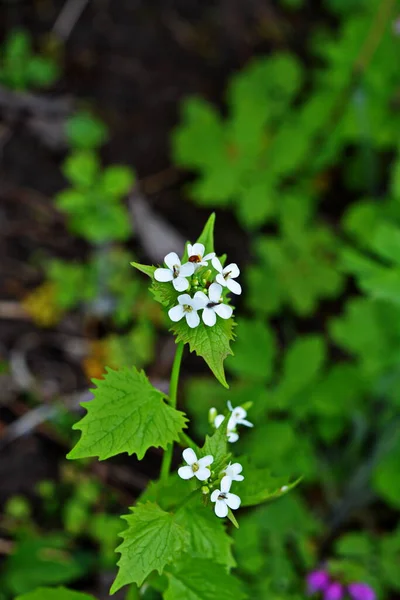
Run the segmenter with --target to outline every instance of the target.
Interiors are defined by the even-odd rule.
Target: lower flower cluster
[[[183,451],[183,458],[187,465],[178,468],[178,475],[183,479],[190,479],[194,477],[205,484],[202,489],[203,494],[210,494],[210,499],[215,505],[214,509],[217,516],[223,518],[228,516],[229,509],[234,510],[238,509],[241,503],[240,497],[230,491],[231,487],[233,481],[243,481],[245,477],[241,474],[242,470],[242,465],[238,463],[229,464],[219,472],[215,473],[211,470],[210,466],[214,462],[214,458],[211,454],[198,459],[196,454],[192,448],[188,448]],[[239,437],[237,430],[238,425],[242,425],[253,428],[253,424],[246,419],[247,412],[242,406],[234,407],[228,400],[228,408],[230,413],[226,428],[227,441],[232,442],[238,441]],[[216,408],[210,409],[209,418],[210,423],[216,430],[221,426],[226,417],[222,414],[218,414]]]
[[[307,591],[308,595],[319,595],[325,600],[343,600],[347,599],[356,600],[376,600],[376,595],[374,591],[368,584],[361,582],[354,582],[346,585],[332,578],[326,570],[320,569],[309,573],[307,577]]]

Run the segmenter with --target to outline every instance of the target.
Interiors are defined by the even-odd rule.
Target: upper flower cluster
[[[362,582],[356,582],[344,585],[338,581],[333,580],[325,569],[320,569],[309,573],[307,577],[307,591],[309,595],[321,594],[324,600],[343,600],[346,598],[353,600],[376,600],[376,595],[373,589],[368,585]]]
[[[219,517],[223,518],[227,516],[229,509],[234,510],[239,508],[241,501],[239,496],[230,492],[230,489],[233,481],[243,481],[244,477],[241,475],[242,467],[239,463],[230,464],[220,473],[217,480],[220,478],[219,487],[213,490],[210,497],[211,501],[215,503],[215,514]],[[193,449],[188,448],[183,451],[183,459],[188,464],[178,469],[178,475],[183,479],[190,479],[195,477],[200,481],[205,482],[215,474],[211,472],[210,467],[214,460],[213,455],[208,455],[199,459]],[[206,493],[209,493],[209,487],[206,487]],[[214,486],[216,481],[209,485]]]
[[[253,427],[252,423],[246,419],[247,411],[243,407],[239,406],[234,408],[229,400],[227,404],[231,414],[228,421],[227,428],[227,432],[228,442],[233,443],[239,440],[239,434],[237,428],[239,424],[247,427]],[[211,408],[209,412],[209,421],[218,429],[226,417],[222,414],[217,414],[217,410],[215,408]]]
[[[188,293],[177,296],[178,304],[170,309],[168,313],[171,320],[177,322],[185,317],[188,326],[195,329],[200,323],[198,311],[202,310],[202,319],[205,325],[210,326],[215,325],[218,316],[223,319],[229,319],[232,314],[232,307],[224,301],[223,292],[224,288],[235,294],[241,294],[241,286],[235,279],[239,276],[240,271],[237,265],[232,262],[224,268],[214,252],[205,254],[205,246],[200,243],[187,245],[188,257],[188,262],[182,264],[180,259],[176,253],[172,252],[165,256],[164,261],[167,267],[155,269],[154,278],[160,282],[171,282],[175,290],[179,292],[187,291],[194,292],[193,297]],[[210,259],[213,269],[208,268]]]

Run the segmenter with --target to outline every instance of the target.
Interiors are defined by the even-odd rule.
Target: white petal
[[[231,465],[230,466],[230,467],[234,474],[237,475],[242,472],[243,468],[241,464],[239,463],[235,463]]]
[[[242,289],[240,284],[236,281],[232,279],[228,279],[226,282],[226,285],[231,292],[237,295],[239,295],[242,293]]]
[[[232,412],[234,409],[230,400],[228,400],[227,403],[228,409]]]
[[[220,493],[220,491],[221,490],[217,489],[213,491],[210,497],[210,499],[212,502],[216,502]]]
[[[222,286],[217,283],[212,283],[209,288],[208,292],[209,298],[212,302],[219,302],[221,297],[222,291]]]
[[[192,306],[196,309],[194,310],[199,310],[205,307],[209,301],[209,300],[205,293],[200,291],[196,292],[192,300]]]
[[[223,269],[222,265],[219,259],[215,256],[212,260],[212,266],[220,273],[222,273]]]
[[[189,256],[194,255],[198,256],[203,257],[205,251],[205,247],[203,244],[199,243],[196,243],[192,246],[192,250]]]
[[[240,474],[239,474],[235,476],[235,480],[238,481],[242,481],[244,480],[244,476]]]
[[[165,256],[164,261],[171,270],[173,271],[174,266],[178,266],[178,268],[180,267],[181,263],[181,262],[178,256],[175,252],[171,252]]]
[[[213,253],[208,253],[207,255],[203,256],[203,261],[207,261],[213,259],[215,256],[215,252],[211,252]]]
[[[222,287],[226,287],[227,285],[227,283],[225,279],[222,274],[218,274],[216,277],[216,282],[222,286]]]
[[[177,322],[181,320],[185,313],[183,308],[181,305],[177,305],[169,310],[168,313],[169,318],[174,322]]]
[[[243,425],[249,427],[253,427],[254,425],[250,422],[248,420],[242,419],[239,421],[237,421],[238,424]]]
[[[192,448],[188,448],[184,450],[182,454],[183,458],[188,465],[192,465],[197,462],[197,458],[196,454]]]
[[[207,467],[212,464],[212,463],[214,459],[212,455],[208,455],[204,457],[199,459],[197,462],[198,464],[201,468],[206,467]]]
[[[238,441],[239,437],[238,433],[234,432],[228,432],[228,442],[233,443],[237,441]]]
[[[234,430],[236,427],[237,421],[234,415],[232,414],[229,419],[228,421],[227,428],[229,430]]]
[[[224,420],[225,416],[221,414],[220,414],[215,417],[214,424],[215,427],[218,428]]]
[[[224,304],[220,304],[214,307],[214,309],[215,313],[223,319],[228,319],[232,316],[233,310],[231,306]]]
[[[189,286],[189,282],[185,278],[178,276],[179,277],[173,279],[173,285],[176,291],[185,291]]]
[[[211,326],[215,325],[216,321],[216,315],[213,309],[206,308],[203,310],[202,317],[203,321],[207,326]]]
[[[194,272],[195,268],[193,263],[187,262],[180,267],[180,271],[179,273],[181,277],[187,277],[191,276]]]
[[[233,263],[231,263],[225,267],[224,268],[222,272],[225,278],[228,274],[229,278],[237,278],[240,274],[240,270],[237,264]]]
[[[189,479],[193,477],[194,475],[192,468],[189,466],[183,466],[178,469],[178,475],[183,479]]]
[[[193,311],[192,312],[188,312],[185,314],[187,323],[190,328],[195,328],[199,325],[200,321],[200,318],[197,312]]]
[[[187,252],[189,257],[193,255],[194,254],[193,249],[193,245],[189,243],[187,245]]]
[[[203,481],[207,480],[210,476],[211,474],[210,469],[205,467],[206,468],[201,468],[197,471],[195,472],[195,476],[198,480]]]
[[[218,517],[223,518],[227,516],[228,512],[228,507],[224,500],[216,500],[215,507],[215,513]]]
[[[247,412],[243,407],[239,406],[237,407],[235,407],[232,411],[232,416],[236,419],[234,420],[238,421],[245,418],[247,416]]]
[[[188,304],[191,305],[192,300],[189,294],[183,294],[179,296],[178,297],[178,301],[180,305]]]
[[[154,273],[154,277],[157,281],[162,282],[168,282],[173,280],[173,274],[171,270],[166,268],[157,268]]]
[[[240,497],[235,494],[231,493],[227,493],[227,495],[226,504],[233,510],[234,510],[238,509],[241,503],[241,501]]]
[[[231,478],[227,476],[224,476],[222,479],[220,484],[221,490],[224,493],[228,493],[230,489],[232,482]]]

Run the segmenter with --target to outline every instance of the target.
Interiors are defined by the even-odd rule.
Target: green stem
[[[180,370],[184,346],[184,345],[181,341],[177,347],[171,374],[169,396],[169,402],[172,407],[176,409],[177,399],[177,394]],[[172,461],[173,444],[170,444],[164,453],[161,468],[161,472],[160,477],[165,482],[168,477]]]

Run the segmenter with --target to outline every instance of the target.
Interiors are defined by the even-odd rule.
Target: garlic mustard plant
[[[212,214],[199,238],[193,245],[188,243],[182,258],[172,250],[164,259],[166,267],[131,264],[151,279],[150,289],[156,301],[162,305],[177,343],[168,395],[155,388],[143,372],[135,368],[107,369],[103,379],[95,381],[94,398],[84,405],[88,413],[73,427],[81,432],[80,439],[68,455],[69,459],[85,459],[93,457],[103,460],[121,453],[136,454],[140,461],[150,447],[163,449],[159,478],[146,489],[125,517],[126,527],[122,535],[123,541],[117,550],[120,554],[118,574],[111,588],[111,594],[130,584],[136,597],[140,597],[142,586],[159,588],[154,572],[165,575],[163,598],[167,600],[180,600],[191,597],[203,598],[203,582],[207,581],[208,595],[242,600],[244,596],[241,582],[230,572],[235,563],[231,553],[231,539],[225,526],[220,520],[226,518],[236,527],[240,526],[231,512],[242,506],[252,506],[286,493],[296,482],[285,486],[253,465],[250,457],[233,457],[228,448],[228,442],[238,438],[237,426],[253,427],[246,417],[251,403],[233,408],[229,403],[226,416],[213,409],[209,433],[203,442],[192,439],[186,431],[190,424],[186,414],[177,408],[180,368],[185,345],[205,361],[222,386],[228,387],[224,370],[224,360],[231,353],[230,344],[234,337],[233,309],[229,293],[237,288],[219,284],[216,279],[223,274],[225,283],[230,280],[220,258],[216,269],[212,261],[216,258],[213,231],[215,218]],[[184,464],[172,467],[174,443],[181,445]],[[229,271],[236,278],[238,269]]]

